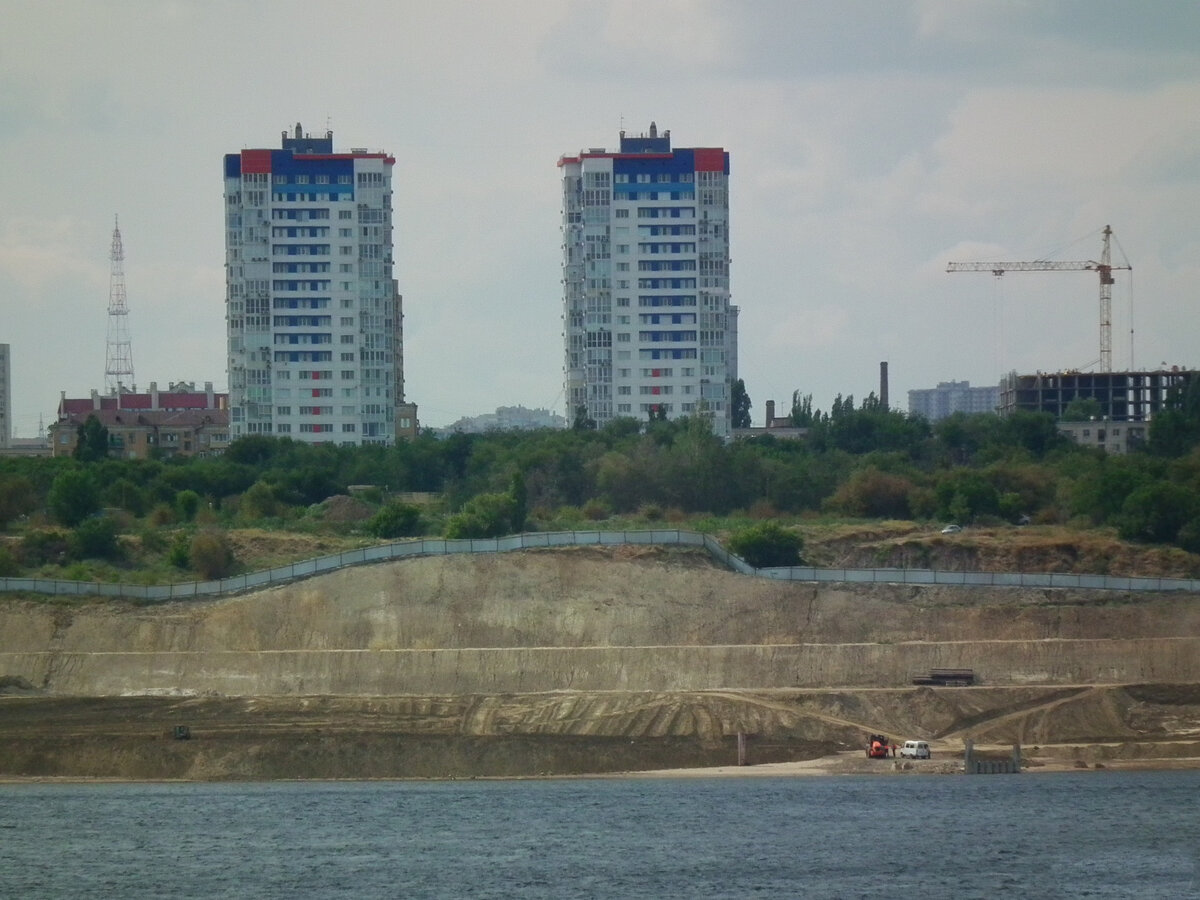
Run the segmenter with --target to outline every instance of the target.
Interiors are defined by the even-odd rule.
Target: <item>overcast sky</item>
[[[826,411],[837,393],[860,399],[878,387],[879,362],[889,361],[892,406],[907,409],[907,390],[953,379],[994,386],[1003,372],[1094,368],[1099,358],[1098,278],[1091,272],[945,274],[948,260],[1098,259],[1104,225],[1115,229],[1114,263],[1132,263],[1113,288],[1113,368],[1200,367],[1200,4],[1170,0],[839,0],[539,0],[535,2],[228,2],[0,0],[0,343],[11,344],[15,436],[34,437],[41,415],[49,425],[59,398],[103,388],[112,219],[120,215],[136,382],[207,381],[226,389],[222,156],[246,148],[277,147],[284,128],[334,132],[335,148],[365,147],[394,154],[395,270],[404,297],[406,393],[428,426],[517,404],[563,411],[558,156],[617,144],[619,130],[670,129],[675,147],[721,146],[731,153],[731,288],[740,313],[740,369],[759,425],[768,398],[786,409],[796,389]]]

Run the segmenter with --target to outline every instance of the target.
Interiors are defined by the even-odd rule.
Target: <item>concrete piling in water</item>
[[[983,774],[1019,774],[1021,770],[1021,752],[1019,743],[1012,744],[1011,757],[1007,760],[987,759],[975,759],[974,754],[974,744],[972,740],[967,739],[964,746],[964,774],[972,775]]]

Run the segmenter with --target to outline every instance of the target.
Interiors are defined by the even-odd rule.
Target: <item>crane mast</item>
[[[1018,262],[949,262],[946,272],[989,272],[998,278],[1008,272],[1053,271],[1097,271],[1100,283],[1100,368],[1102,372],[1112,372],[1112,355],[1111,318],[1113,270],[1132,270],[1130,265],[1113,266],[1111,262],[1111,248],[1112,228],[1106,225],[1103,231],[1103,243],[1100,261],[1058,261],[1042,260]]]

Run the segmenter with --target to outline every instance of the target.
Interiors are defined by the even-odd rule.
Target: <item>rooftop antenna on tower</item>
[[[111,261],[110,288],[108,311],[106,363],[105,372],[105,386],[108,393],[119,398],[123,387],[132,386],[134,375],[128,321],[128,312],[123,264],[124,256],[118,218],[114,215],[114,226],[110,257]]]

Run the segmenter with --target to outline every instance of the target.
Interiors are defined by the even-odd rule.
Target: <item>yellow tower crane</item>
[[[1076,271],[1089,270],[1098,272],[1100,283],[1100,368],[1102,372],[1112,372],[1111,358],[1112,354],[1111,319],[1113,270],[1133,270],[1129,264],[1115,266],[1111,264],[1111,248],[1112,228],[1106,225],[1103,231],[1103,243],[1100,261],[1060,261],[1042,260],[1022,262],[950,262],[946,271],[950,273],[959,272],[989,272],[998,278],[1007,272],[1050,271]]]

